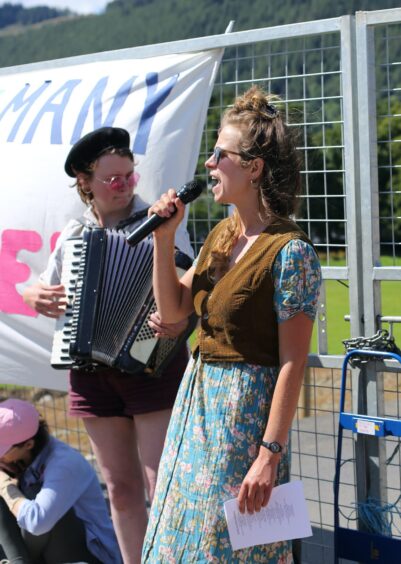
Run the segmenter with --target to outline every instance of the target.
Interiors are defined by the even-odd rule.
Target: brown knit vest
[[[287,242],[293,239],[301,239],[309,243],[309,239],[297,225],[289,220],[282,220],[266,228],[259,236],[243,257],[215,284],[210,278],[206,266],[210,252],[220,234],[226,227],[227,220],[223,220],[212,231],[207,238],[200,254],[195,271],[192,288],[195,310],[201,321],[201,325],[193,353],[200,352],[202,360],[206,362],[244,362],[267,366],[279,366],[278,343],[278,326],[273,304],[274,286],[272,276],[272,268],[277,255]]]

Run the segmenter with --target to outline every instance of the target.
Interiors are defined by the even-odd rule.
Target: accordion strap
[[[142,219],[147,216],[149,207],[147,207],[135,213],[127,219],[120,221],[116,227],[116,229],[124,229],[134,223],[141,219]]]

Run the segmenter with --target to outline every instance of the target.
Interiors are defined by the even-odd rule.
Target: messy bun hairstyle
[[[295,214],[299,201],[298,197],[301,191],[301,158],[296,148],[295,131],[286,124],[276,105],[279,99],[267,93],[259,87],[253,86],[241,96],[237,97],[233,105],[224,112],[220,127],[231,126],[238,128],[241,132],[239,151],[242,157],[242,166],[248,166],[250,159],[261,158],[265,163],[260,177],[253,186],[258,190],[259,212],[261,219],[268,224],[280,218],[286,219]],[[232,248],[242,232],[238,213],[236,209],[227,223],[227,228],[218,240],[211,254],[209,268],[214,278],[220,278],[227,269]]]

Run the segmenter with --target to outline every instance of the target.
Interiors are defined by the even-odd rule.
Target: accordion
[[[158,376],[193,330],[196,324],[196,317],[192,316],[186,330],[177,338],[155,338],[154,333],[148,326],[149,317],[156,309],[152,288],[153,254],[153,245],[150,237],[133,246],[127,245],[125,232],[100,228],[85,228],[81,237],[73,237],[65,241],[61,281],[65,288],[67,297],[67,305],[64,315],[57,320],[52,349],[51,366],[57,369],[104,366],[114,367],[131,374],[143,372]],[[191,266],[191,258],[176,250],[176,265],[179,275]]]

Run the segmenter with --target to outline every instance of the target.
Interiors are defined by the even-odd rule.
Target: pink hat
[[[9,399],[0,403],[0,458],[15,445],[31,438],[35,435],[39,427],[39,414],[35,408],[29,403],[25,401],[17,399]]]

